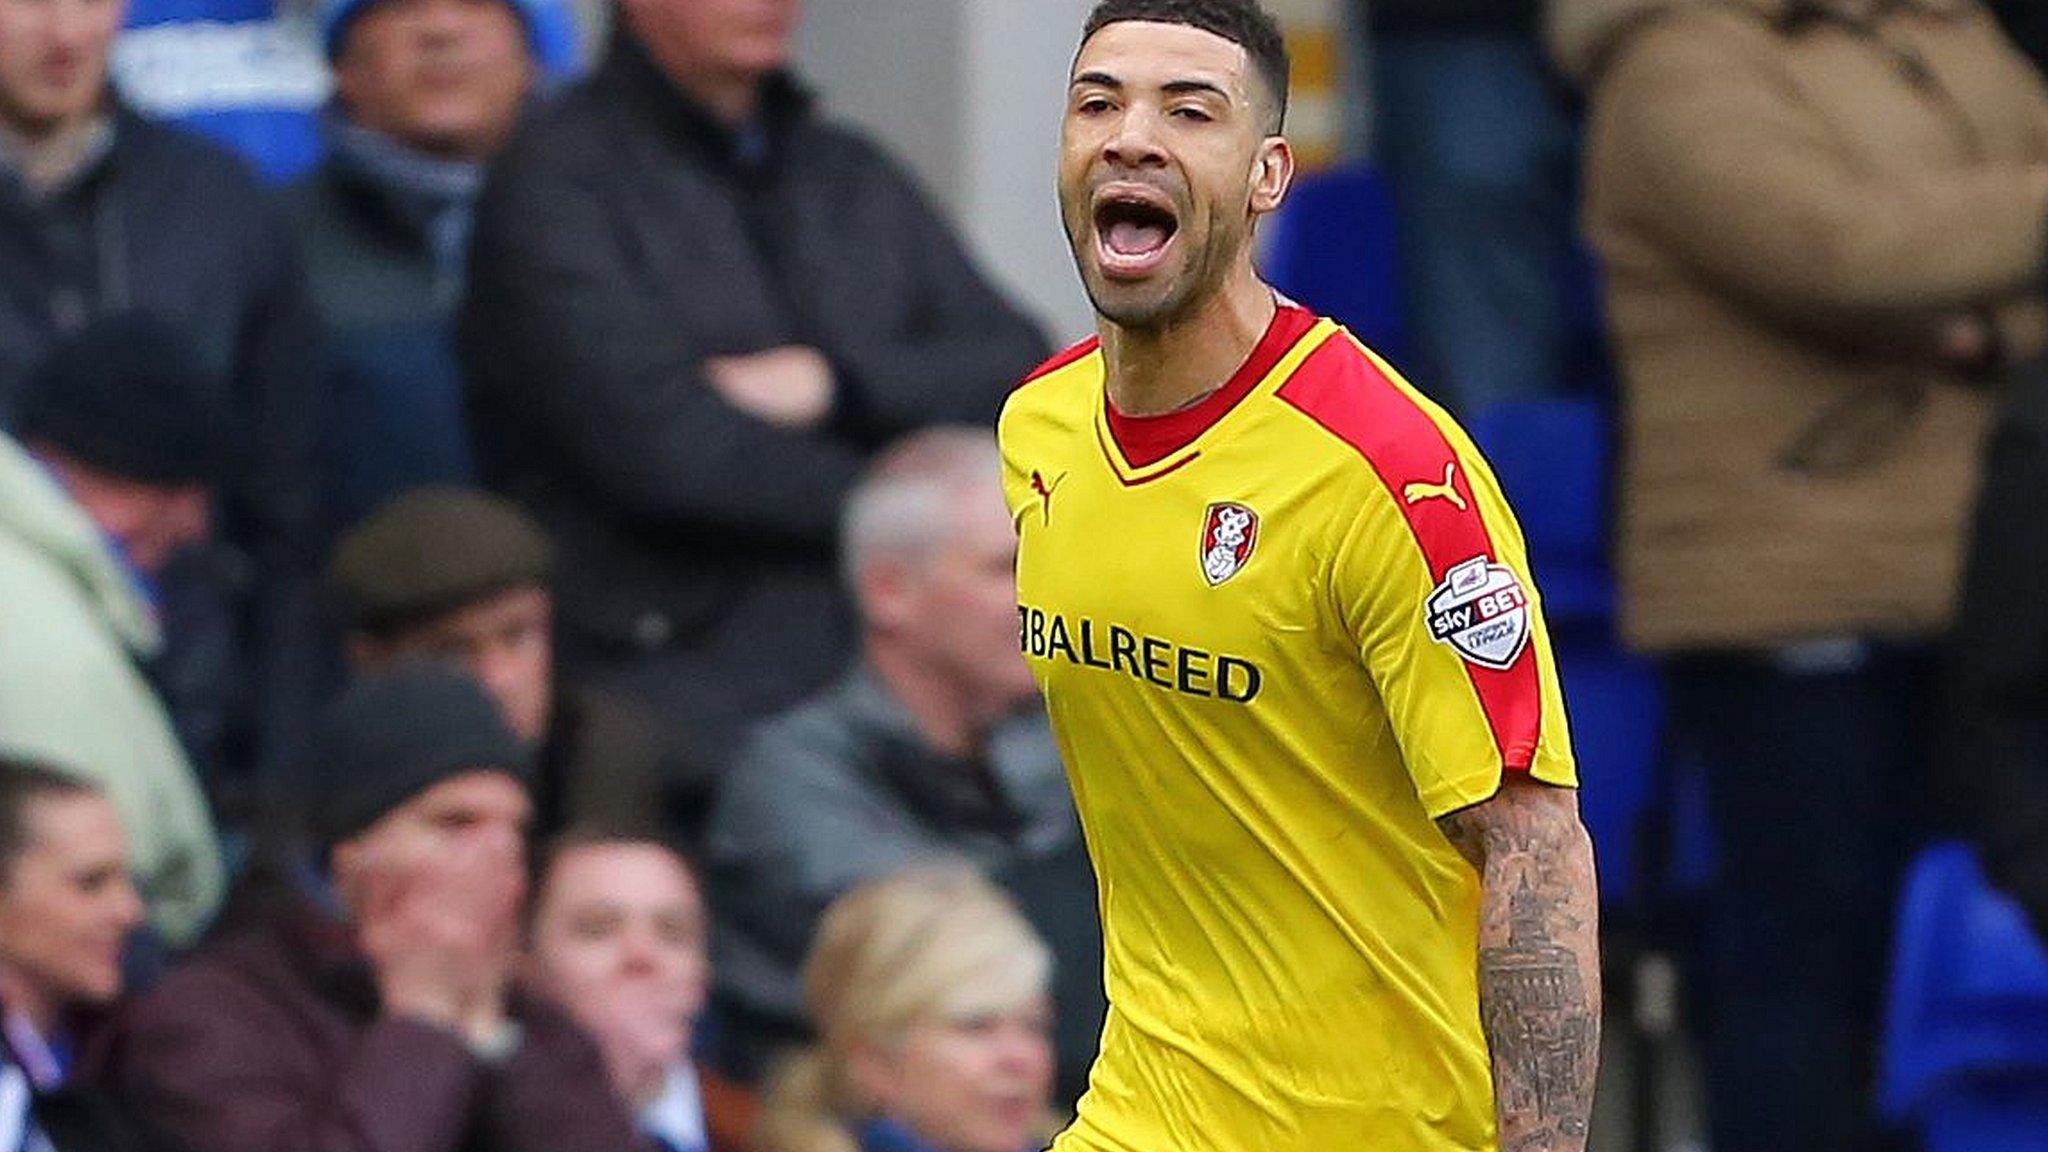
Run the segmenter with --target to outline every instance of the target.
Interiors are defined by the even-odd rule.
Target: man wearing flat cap
[[[173,945],[195,939],[221,900],[224,872],[211,814],[193,768],[145,668],[162,650],[154,580],[174,555],[208,536],[210,493],[223,476],[228,451],[220,415],[207,398],[213,390],[178,331],[138,315],[101,319],[55,351],[31,379],[11,436],[0,435],[0,748],[92,781],[115,803],[132,849],[135,874],[154,928]]]
[[[554,657],[553,548],[541,529],[508,500],[481,491],[438,486],[414,490],[389,502],[341,538],[329,567],[327,591],[344,628],[349,665],[359,675],[388,668],[398,661],[430,655],[463,664],[493,698],[514,734],[534,752],[538,828],[546,835],[579,822],[642,835],[694,831],[695,817],[708,806],[708,784],[678,779],[665,762],[663,736],[650,716],[626,700],[557,683]]]
[[[597,1046],[562,1015],[515,992],[512,981],[526,888],[526,838],[532,815],[529,756],[487,695],[459,668],[417,661],[357,683],[324,715],[307,766],[308,815],[324,861],[321,877],[263,919],[211,942],[135,1007],[112,1062],[113,1080],[171,1147],[196,1152],[641,1152],[642,1138],[612,1090]]]

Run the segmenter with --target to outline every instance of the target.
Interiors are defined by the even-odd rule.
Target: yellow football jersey
[[[1476,449],[1447,416],[1335,324],[1285,305],[1243,371],[1200,406],[1162,418],[1124,418],[1107,406],[1101,353],[1092,340],[1055,359],[1012,394],[1000,423],[1006,491],[1019,531],[1020,640],[1044,691],[1100,881],[1110,1013],[1089,1090],[1057,1152],[1487,1152],[1496,1148],[1493,1094],[1477,988],[1478,878],[1433,819],[1492,796],[1506,771],[1576,786],[1565,714],[1518,527]]]

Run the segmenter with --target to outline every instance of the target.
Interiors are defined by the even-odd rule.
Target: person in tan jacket
[[[1589,94],[1585,225],[1607,271],[1611,327],[1623,380],[1619,627],[1631,646],[1667,657],[1676,753],[1705,763],[1721,861],[1708,952],[1707,1060],[1715,1148],[1862,1148],[1868,1063],[1894,883],[1927,767],[1918,707],[1928,690],[1926,647],[1949,617],[1981,444],[2002,367],[2042,350],[2048,327],[2048,88],[1976,0],[1552,0],[1556,56]]]

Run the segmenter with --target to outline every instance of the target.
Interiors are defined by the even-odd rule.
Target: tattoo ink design
[[[1555,1127],[1559,1135],[1584,1139],[1584,1086],[1592,1079],[1591,1061],[1597,1042],[1576,954],[1554,941],[1542,902],[1524,874],[1510,901],[1508,944],[1482,950],[1481,965],[1486,985],[1483,1000],[1485,1030],[1498,1055],[1510,1056],[1517,1073],[1497,1085],[1503,1109],[1535,1117],[1540,1128]]]
[[[1481,1019],[1491,1054],[1502,1152],[1584,1152],[1598,1057],[1599,1019],[1597,900],[1590,846],[1572,805],[1538,792],[1507,795],[1445,818],[1440,824],[1450,841],[1482,874],[1484,888],[1479,956]]]

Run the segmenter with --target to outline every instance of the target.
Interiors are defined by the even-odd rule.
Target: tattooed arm
[[[1591,843],[1578,817],[1577,794],[1514,775],[1492,799],[1442,818],[1439,827],[1481,874],[1483,889],[1479,958],[1482,1019],[1491,1054],[1501,1152],[1583,1152],[1587,1138],[1599,1043],[1600,995],[1595,874]]]

